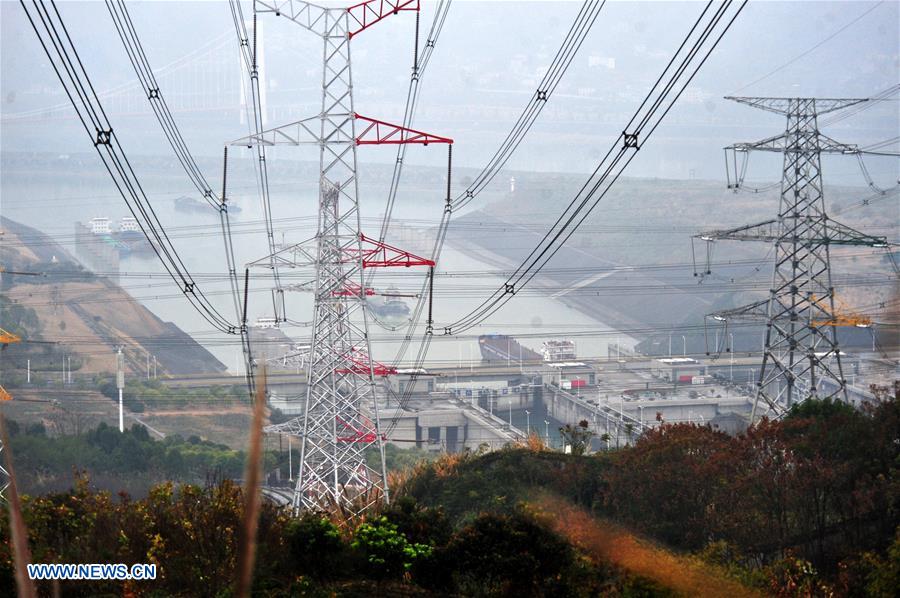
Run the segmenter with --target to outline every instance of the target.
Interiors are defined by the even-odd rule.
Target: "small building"
[[[706,375],[706,365],[690,357],[668,357],[653,360],[651,364],[651,371],[653,375],[666,381],[672,382],[676,384],[687,384],[698,383],[698,378],[701,379]]]
[[[398,369],[396,374],[389,377],[389,382],[391,390],[396,394],[401,395],[407,393],[413,393],[422,395],[435,391],[435,375],[428,373],[425,369],[419,368],[417,369]]]
[[[545,363],[545,371],[550,383],[567,390],[569,389],[587,386],[595,386],[597,382],[596,370],[590,365],[583,362],[575,361],[559,361],[561,362]]]

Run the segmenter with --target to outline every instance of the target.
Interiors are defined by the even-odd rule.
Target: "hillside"
[[[807,401],[778,423],[764,421],[736,438],[697,424],[665,425],[643,435],[634,446],[589,455],[578,454],[585,444],[572,435],[572,455],[546,449],[535,436],[526,445],[490,452],[447,455],[392,477],[392,502],[354,519],[338,508],[297,518],[267,502],[261,509],[253,595],[278,596],[689,596],[890,597],[900,582],[900,496],[898,482],[900,392],[862,411],[830,401]],[[62,591],[88,595],[145,592],[149,595],[228,595],[233,580],[242,514],[242,490],[230,480],[200,486],[161,484],[140,500],[91,489],[90,481],[82,478],[71,491],[26,499],[24,513],[36,562],[154,562],[161,569],[156,581],[122,587],[121,582],[64,582]],[[52,440],[55,450],[80,450],[86,463],[113,454],[115,467],[180,473],[222,460],[233,473],[241,467],[233,451],[194,439],[154,443],[139,426],[125,436],[104,427],[83,437]],[[28,430],[15,438],[11,449],[29,453],[16,461],[33,464],[47,438]],[[0,587],[11,587],[10,555],[0,552]],[[0,519],[0,539],[9,531],[5,519]],[[60,532],[73,541],[57,542]]]
[[[159,374],[180,374],[204,372],[223,372],[226,368],[215,357],[174,324],[163,321],[114,283],[84,270],[66,250],[38,231],[2,217],[0,223],[3,233],[0,245],[0,262],[8,272],[39,272],[39,276],[4,274],[2,283],[4,326],[29,341],[41,341],[41,345],[27,342],[8,347],[0,363],[5,377],[15,372],[20,378],[24,372],[26,359],[32,359],[32,372],[61,372],[63,355],[72,359],[72,368],[77,376],[116,371],[116,347],[124,346],[128,371],[140,375],[146,373],[146,354],[155,355]]]

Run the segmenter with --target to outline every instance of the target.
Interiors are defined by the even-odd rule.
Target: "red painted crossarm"
[[[402,11],[419,11],[419,0],[368,0],[352,6],[346,9],[350,22],[348,34],[350,38],[392,14],[396,14]]]
[[[367,237],[360,234],[362,247],[361,251],[354,248],[345,250],[347,257],[346,262],[352,262],[362,258],[362,268],[404,267],[425,266],[431,267],[435,265],[434,261],[411,253]]]
[[[349,284],[343,288],[344,289],[332,291],[332,296],[338,297],[355,296],[360,296],[364,294],[366,296],[373,296],[377,294],[374,288],[366,287],[363,294],[361,285]]]
[[[336,422],[351,434],[343,436],[338,436],[337,440],[341,442],[362,442],[371,443],[376,441],[377,435],[373,432],[365,433],[355,428],[349,424],[339,416],[336,416]],[[384,440],[386,436],[382,435],[382,440]]]
[[[453,139],[439,136],[374,119],[357,114],[353,114],[356,120],[365,123],[360,133],[358,132],[355,140],[357,145],[385,145],[418,144],[426,145],[433,143],[453,144]]]
[[[350,363],[350,367],[334,369],[336,374],[348,374],[350,373],[362,375],[368,375],[371,363],[371,370],[375,376],[386,376],[398,373],[396,368],[382,364],[378,362],[370,360],[367,354],[363,351],[354,350],[345,356],[346,361]]]

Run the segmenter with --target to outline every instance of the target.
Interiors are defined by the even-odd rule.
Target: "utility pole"
[[[395,369],[372,360],[368,323],[367,297],[375,292],[366,286],[365,268],[435,266],[435,262],[367,237],[361,231],[356,156],[359,146],[386,144],[452,144],[452,140],[359,115],[354,108],[350,53],[351,39],[388,16],[419,9],[419,0],[371,0],[346,8],[326,8],[299,0],[259,0],[254,3],[254,23],[257,12],[274,13],[319,36],[323,42],[321,109],[316,115],[301,121],[263,131],[231,143],[236,146],[307,145],[318,149],[320,168],[318,180],[318,230],[314,239],[281,249],[249,265],[271,270],[277,276],[276,264],[312,270],[315,299],[304,415],[266,428],[266,432],[296,435],[301,442],[299,471],[292,503],[294,513],[339,504],[356,515],[388,496],[383,441],[378,413],[375,378],[397,373]],[[373,447],[382,455],[380,472],[367,465],[365,452]]]
[[[124,378],[124,357],[121,346],[119,347],[117,353],[117,382],[119,405],[119,427],[120,433],[124,433],[124,421],[123,400]]]
[[[831,246],[888,247],[886,237],[874,237],[838,223],[826,215],[821,166],[821,153],[860,155],[866,153],[856,146],[838,142],[822,133],[818,125],[818,116],[862,103],[866,99],[843,99],[736,97],[728,99],[786,117],[785,133],[756,142],[735,144],[726,148],[726,167],[730,151],[735,177],[733,185],[729,174],[729,189],[740,190],[744,169],[737,166],[738,154],[745,159],[753,150],[783,154],[783,169],[778,217],[759,223],[730,229],[705,232],[694,237],[706,242],[709,256],[710,244],[717,240],[761,241],[775,244],[775,261],[772,283],[768,298],[740,308],[712,314],[719,321],[740,320],[766,322],[763,356],[751,418],[768,413],[778,418],[794,405],[811,397],[847,400],[846,386],[838,343],[829,250]]]
[[[292,461],[292,436],[288,434],[288,445],[289,467],[289,481],[293,481],[293,477],[292,472],[293,472]]]

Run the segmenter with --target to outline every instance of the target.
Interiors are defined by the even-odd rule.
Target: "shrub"
[[[326,518],[317,514],[308,514],[290,521],[285,528],[285,539],[290,553],[290,567],[300,575],[307,575],[321,579],[332,578],[334,573],[341,570],[340,564],[347,560],[346,546],[337,527]]]
[[[539,595],[564,596],[577,593],[578,567],[575,550],[565,540],[541,525],[526,513],[519,511],[512,515],[482,514],[452,537],[443,557],[444,565],[451,573],[457,592],[467,596],[535,596]]]
[[[364,560],[363,568],[367,574],[377,579],[397,578],[409,571],[417,560],[430,557],[434,548],[430,545],[410,542],[387,517],[381,516],[373,521],[362,523],[356,530],[351,545]]]

